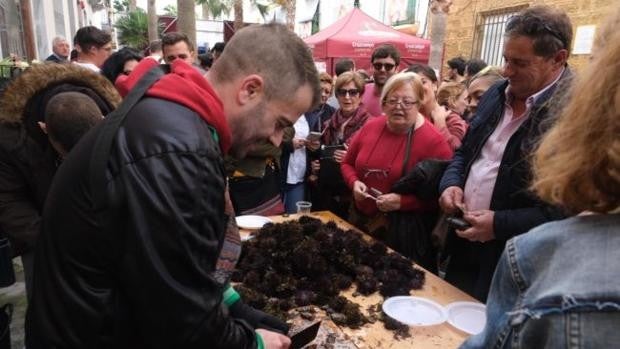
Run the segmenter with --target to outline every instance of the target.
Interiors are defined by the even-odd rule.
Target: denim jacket
[[[494,276],[487,304],[487,323],[483,332],[468,339],[460,348],[608,348],[620,346],[620,214],[609,214],[572,217],[564,220],[545,224],[508,241]]]

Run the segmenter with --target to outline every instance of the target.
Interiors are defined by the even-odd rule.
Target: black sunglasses
[[[357,89],[337,89],[335,93],[338,96],[343,97],[347,95],[347,94],[351,97],[355,97],[359,95],[360,91]]]
[[[378,71],[379,71],[383,68],[385,68],[386,71],[392,71],[390,70],[394,69],[395,65],[390,63],[373,63],[373,68]]]

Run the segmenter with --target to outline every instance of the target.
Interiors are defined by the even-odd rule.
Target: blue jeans
[[[295,184],[285,184],[284,197],[285,212],[289,214],[292,214],[297,212],[296,202],[304,200],[305,196],[305,182],[300,182]]]

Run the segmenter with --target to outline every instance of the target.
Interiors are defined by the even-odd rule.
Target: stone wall
[[[515,0],[455,0],[452,5],[448,16],[443,61],[443,68],[445,69],[447,60],[460,54],[467,59],[471,56],[473,46],[475,23],[477,14],[509,8],[516,8],[520,6],[547,5],[563,9],[571,19],[574,32],[579,25],[600,25],[604,20],[606,15],[610,14],[618,5],[618,0],[548,0],[544,1],[538,0],[529,1]],[[571,67],[578,71],[589,61],[589,55],[570,55],[569,62]]]

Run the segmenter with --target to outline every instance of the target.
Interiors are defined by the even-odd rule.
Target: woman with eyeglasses
[[[384,115],[370,119],[353,139],[341,167],[342,173],[346,183],[353,193],[354,203],[351,208],[350,222],[365,230],[376,226],[375,222],[380,221],[386,213],[397,211],[415,212],[436,211],[435,201],[425,202],[420,200],[413,195],[403,195],[391,192],[391,186],[420,161],[426,159],[449,159],[452,155],[452,150],[445,139],[419,111],[426,92],[418,76],[413,73],[398,73],[391,77],[385,85],[381,95],[382,108]],[[387,235],[385,239],[391,247],[407,256],[413,256],[408,246],[399,246],[392,244],[398,237]]]
[[[447,109],[439,104],[436,97],[438,86],[438,80],[434,70],[427,65],[417,64],[413,64],[405,71],[415,73],[419,75],[423,85],[425,93],[425,97],[420,106],[420,111],[437,129],[444,137],[451,147],[452,150],[456,150],[461,144],[461,142],[467,130],[468,126],[465,120],[459,116],[452,113]]]
[[[312,166],[313,173],[318,175],[318,181],[317,185],[321,194],[311,200],[318,210],[329,210],[345,219],[348,214],[348,207],[350,203],[350,194],[342,178],[339,165],[345,157],[351,139],[371,116],[361,102],[361,96],[364,92],[365,80],[355,72],[346,72],[337,77],[335,84],[335,94],[340,106],[328,121],[324,122],[319,153],[320,161],[313,161]]]

